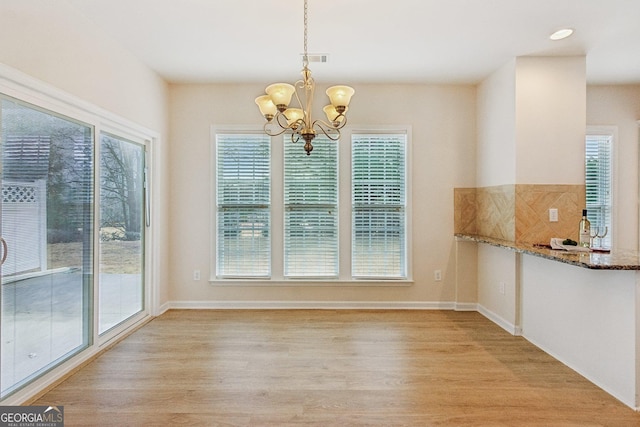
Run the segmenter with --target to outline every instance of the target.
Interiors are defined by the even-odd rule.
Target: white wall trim
[[[37,78],[4,64],[0,62],[0,83],[3,91],[8,95],[33,104],[58,112],[59,108],[67,109],[71,108],[73,112],[73,119],[89,121],[91,125],[98,121],[106,123],[119,131],[123,131],[144,139],[150,136],[156,139],[160,137],[159,133],[83,99],[69,93]],[[84,119],[85,115],[93,119]]]
[[[392,301],[170,301],[163,305],[164,312],[169,309],[378,309],[401,310],[453,310],[455,306],[455,302],[410,302],[400,301],[396,302]]]
[[[161,305],[157,307],[157,310],[155,316],[160,316],[173,307],[171,307],[171,302],[166,302]]]
[[[484,316],[499,326],[512,335],[516,336],[520,336],[522,333],[521,328],[509,322],[503,318],[480,304],[477,304],[477,311]]]
[[[234,279],[222,279],[210,278],[209,285],[216,287],[306,287],[406,287],[414,285],[414,281],[409,279],[390,279],[388,280],[374,279],[328,280],[300,279],[276,280]]]
[[[478,304],[476,303],[455,303],[454,310],[457,311],[479,311],[478,308]]]

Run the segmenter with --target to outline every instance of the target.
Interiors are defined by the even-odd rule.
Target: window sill
[[[386,280],[378,279],[344,280],[337,279],[333,280],[303,279],[278,280],[252,279],[220,279],[216,278],[209,280],[210,285],[218,287],[405,287],[412,286],[415,282],[411,279],[390,279]]]

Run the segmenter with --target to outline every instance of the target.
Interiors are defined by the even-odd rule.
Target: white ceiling
[[[309,0],[308,53],[326,53],[330,55],[328,63],[312,63],[310,67],[317,81],[336,83],[477,83],[516,56],[587,55],[587,79],[591,83],[640,83],[640,0]],[[170,82],[256,82],[291,81],[299,78],[303,45],[303,0],[65,0],[145,63]],[[563,27],[575,28],[575,34],[568,39],[554,42],[548,39],[550,32]]]

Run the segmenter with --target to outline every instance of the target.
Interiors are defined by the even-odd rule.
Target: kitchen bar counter
[[[591,252],[585,252],[557,250],[551,249],[547,246],[524,243],[519,243],[482,236],[465,234],[454,234],[457,239],[482,243],[511,250],[522,253],[577,266],[590,269],[607,270],[640,270],[640,253],[633,251]]]

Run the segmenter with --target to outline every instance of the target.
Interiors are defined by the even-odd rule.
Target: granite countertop
[[[561,250],[554,250],[545,245],[540,245],[525,243],[519,243],[482,236],[465,234],[455,234],[456,239],[478,242],[519,252],[548,259],[590,269],[609,270],[640,270],[640,254],[636,251],[623,250],[619,251],[605,252],[591,251],[593,252],[572,252]]]

